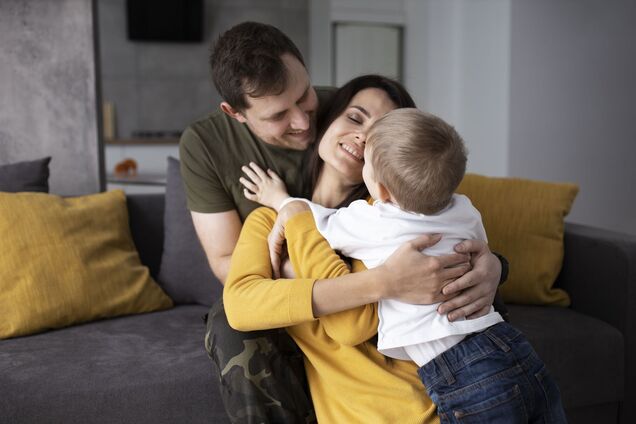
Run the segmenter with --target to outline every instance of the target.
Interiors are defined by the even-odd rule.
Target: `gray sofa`
[[[205,325],[202,318],[209,307],[195,304],[179,304],[175,303],[175,307],[165,311],[108,319],[39,334],[0,341],[0,423],[220,423],[227,422],[212,366],[204,348]],[[156,279],[162,257],[164,195],[140,195],[127,197],[131,231],[142,261]]]
[[[0,423],[227,423],[212,366],[203,347],[204,327],[203,318],[208,306],[175,302],[175,308],[166,311],[109,319],[30,336],[0,341]],[[636,292],[636,238],[578,225],[566,225],[565,263],[557,284],[571,294],[572,307],[567,309],[546,307],[509,305],[511,321],[527,334],[559,383],[567,413],[571,423],[616,423],[621,415],[623,423],[635,422],[636,380]],[[133,195],[128,197],[131,230],[143,263],[149,267],[153,276],[158,277],[164,242],[164,195]],[[166,291],[176,298],[174,287]]]

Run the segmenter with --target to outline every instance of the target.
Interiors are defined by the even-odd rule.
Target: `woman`
[[[300,214],[288,222],[286,231],[289,254],[298,279],[273,281],[269,258],[268,237],[276,219],[274,211],[261,208],[248,217],[235,250],[229,276],[224,289],[225,310],[230,324],[237,330],[246,331],[284,327],[301,349],[305,357],[305,366],[317,417],[320,422],[436,422],[435,408],[418,379],[415,364],[399,360],[389,364],[370,341],[377,329],[376,303],[326,315],[330,305],[317,303],[315,293],[330,279],[349,273],[349,268],[317,233],[310,214]],[[367,76],[355,79],[336,92],[326,116],[319,122],[319,128],[326,128],[315,151],[312,170],[314,184],[312,200],[329,207],[337,207],[367,196],[361,176],[365,132],[377,118],[398,107],[414,107],[412,99],[399,84],[381,77]],[[417,241],[400,249],[401,255],[417,255],[424,246]],[[375,301],[378,297],[371,278],[369,282],[370,300]],[[379,266],[376,278],[388,278]],[[353,272],[360,271],[361,264],[353,263]]]

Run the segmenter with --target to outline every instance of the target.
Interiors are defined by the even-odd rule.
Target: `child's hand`
[[[281,269],[281,264],[285,263],[286,249],[284,248],[285,238],[285,225],[289,219],[299,213],[310,210],[309,206],[305,202],[294,200],[283,207],[279,213],[272,229],[268,237],[268,245],[273,272],[274,279],[281,278],[281,271],[285,272],[289,268]]]
[[[238,180],[246,187],[244,190],[244,196],[248,199],[274,209],[278,211],[280,204],[286,199],[290,197],[287,192],[285,184],[281,178],[273,171],[269,169],[265,172],[259,166],[252,162],[248,165],[241,168],[248,178],[242,177]]]

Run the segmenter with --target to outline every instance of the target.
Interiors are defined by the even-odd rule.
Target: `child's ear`
[[[232,118],[235,119],[241,123],[245,123],[246,122],[246,118],[245,117],[241,112],[234,108],[228,103],[224,101],[225,102],[221,102],[220,107],[223,112]]]
[[[393,200],[391,194],[384,184],[380,182],[376,182],[377,186],[379,198],[378,200],[382,201],[383,202],[390,202]]]

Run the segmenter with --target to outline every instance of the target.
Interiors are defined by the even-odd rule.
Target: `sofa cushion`
[[[622,334],[614,327],[602,321],[566,308],[541,306],[508,305],[510,322],[525,334],[559,385],[564,406],[569,409],[620,401],[623,397],[624,367],[624,340]]]
[[[194,303],[210,306],[221,296],[222,286],[211,270],[205,254],[194,229],[190,212],[187,208],[185,193],[180,172],[180,163],[176,158],[168,157],[167,180],[164,222],[164,244],[158,280],[164,290],[177,304],[188,304]]]
[[[121,190],[69,199],[41,193],[0,193],[0,238],[7,247],[0,256],[0,309],[2,316],[0,323],[0,338],[14,337],[100,318],[152,311],[172,307],[172,301],[151,278],[147,267],[142,265],[130,235],[125,195]]]
[[[0,399],[3,422],[20,423],[52,422],[87,423],[222,423],[228,423],[218,389],[218,379],[212,371],[213,364],[206,354],[203,343],[205,327],[201,317],[208,309],[202,306],[186,305],[165,311],[99,321],[32,336],[3,341],[0,353],[0,376],[3,394]]]
[[[41,192],[48,193],[49,189],[48,183],[49,173],[49,164],[51,157],[30,161],[26,161],[10,164],[0,165],[0,191],[5,192]]]
[[[552,287],[561,269],[564,253],[564,218],[569,212],[579,187],[573,184],[553,183],[516,178],[496,178],[467,174],[457,191],[467,195],[481,213],[491,249],[505,256],[509,262],[510,268],[508,279],[500,289],[504,301],[508,303],[564,306],[568,306],[570,301],[566,291]]]

